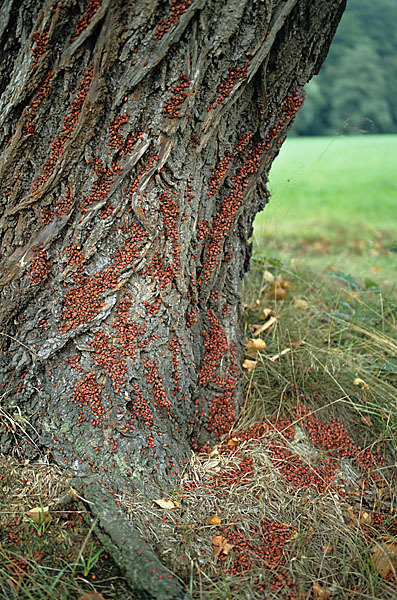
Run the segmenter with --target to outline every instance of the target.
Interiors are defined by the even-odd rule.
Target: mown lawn
[[[320,272],[334,270],[349,271],[360,278],[370,278],[391,288],[395,280],[396,258],[397,182],[395,175],[395,158],[397,154],[397,135],[370,136],[318,138],[293,138],[286,141],[270,172],[271,201],[262,213],[257,216],[255,230],[256,252],[260,254],[281,253],[304,263]]]

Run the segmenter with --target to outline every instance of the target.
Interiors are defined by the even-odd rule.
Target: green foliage
[[[332,135],[342,133],[352,134],[364,131],[371,133],[390,133],[397,132],[397,104],[395,100],[397,93],[397,37],[395,27],[397,20],[397,2],[393,0],[379,0],[375,3],[370,0],[350,0],[330,50],[329,55],[319,75],[306,86],[307,95],[305,103],[296,120],[293,131],[297,135]]]

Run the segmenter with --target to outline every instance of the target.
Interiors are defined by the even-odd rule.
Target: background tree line
[[[397,133],[397,29],[397,0],[349,0],[347,7],[330,50],[328,57],[319,75],[311,80],[306,87],[307,96],[303,108],[299,113],[292,131],[296,135],[305,136],[335,135],[341,133],[354,134],[364,131],[370,133]]]

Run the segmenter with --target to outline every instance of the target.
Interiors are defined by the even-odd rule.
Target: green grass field
[[[370,277],[390,287],[394,284],[397,255],[393,251],[396,245],[397,199],[397,183],[395,175],[395,158],[397,154],[397,135],[372,136],[323,138],[293,138],[286,141],[270,173],[270,187],[272,194],[271,202],[256,219],[255,230],[256,253],[267,255],[275,253],[294,258],[317,270],[343,270],[361,278]]]

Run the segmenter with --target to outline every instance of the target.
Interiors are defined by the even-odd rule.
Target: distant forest
[[[307,95],[302,109],[299,113],[291,133],[300,136],[311,136],[368,133],[397,133],[397,0],[348,0],[347,7],[333,42],[327,59],[320,73],[305,87]]]

